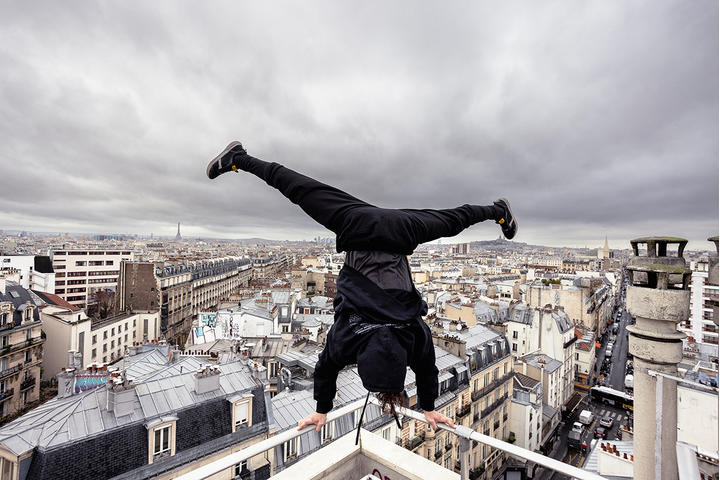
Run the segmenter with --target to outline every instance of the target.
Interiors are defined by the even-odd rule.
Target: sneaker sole
[[[213,164],[218,161],[233,148],[238,145],[241,145],[241,142],[237,141],[233,141],[218,155],[211,160],[208,165],[206,169],[206,175],[211,179],[218,177],[210,177],[210,171]]]
[[[506,198],[502,197],[498,201],[503,201],[507,207],[513,220],[512,220],[515,224],[515,233],[513,237],[513,238],[518,235],[517,234],[519,230],[519,226],[516,220],[515,219],[514,214],[511,207],[509,202]]]

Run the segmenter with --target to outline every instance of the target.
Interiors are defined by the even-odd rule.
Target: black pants
[[[464,205],[456,208],[439,210],[425,209],[386,209],[369,204],[338,189],[315,180],[276,163],[265,162],[245,154],[239,162],[239,168],[257,176],[276,189],[316,221],[337,235],[336,245],[337,251],[374,250],[409,255],[414,251],[418,244],[456,235],[473,224],[487,220],[495,220],[499,214],[495,206]]]

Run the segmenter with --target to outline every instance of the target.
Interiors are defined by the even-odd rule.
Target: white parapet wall
[[[374,434],[361,428],[360,442],[355,446],[356,431],[351,432],[332,443],[331,448],[321,449],[272,477],[273,480],[294,480],[300,478],[311,480],[345,480],[367,475],[374,475],[380,479],[405,480],[423,480],[427,479],[448,480],[461,480],[459,475]]]

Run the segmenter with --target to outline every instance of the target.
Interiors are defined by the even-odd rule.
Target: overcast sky
[[[521,227],[517,240],[534,244],[600,247],[607,234],[611,248],[627,248],[631,238],[652,234],[679,235],[691,240],[690,248],[710,249],[706,238],[718,231],[718,1],[630,1],[358,2],[36,1],[0,2],[0,229],[174,235],[179,220],[184,235],[235,238],[305,239],[332,235],[255,176],[227,174],[211,182],[205,175],[206,163],[232,140],[241,140],[250,154],[303,172],[379,206],[403,208],[447,208],[466,203],[488,204],[502,195],[510,200]],[[500,234],[496,224],[476,224],[453,241],[491,240]]]

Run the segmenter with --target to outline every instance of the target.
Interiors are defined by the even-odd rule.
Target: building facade
[[[119,311],[130,310],[160,310],[161,330],[170,343],[181,345],[186,343],[193,320],[201,311],[217,307],[221,300],[229,298],[231,293],[249,284],[252,269],[249,261],[229,258],[172,264],[158,262],[123,262],[120,266],[120,278],[116,306]]]
[[[115,291],[117,287],[121,261],[133,261],[134,253],[129,250],[79,249],[77,250],[50,250],[50,256],[55,276],[55,293],[62,298],[77,307],[84,308],[95,302],[94,297],[97,291],[108,290]]]
[[[0,418],[14,414],[39,399],[40,387],[40,376],[42,365],[44,339],[41,334],[42,324],[36,303],[28,290],[13,282],[9,282],[4,278],[0,278]]]
[[[137,343],[158,341],[161,336],[159,311],[139,312],[124,312],[101,319],[88,318],[83,310],[69,308],[58,305],[49,305],[41,309],[41,317],[46,335],[49,340],[45,346],[44,359],[43,380],[53,379],[68,363],[68,351],[75,351],[79,356],[81,368],[85,368],[92,364],[112,364],[124,356],[128,348]]]
[[[12,255],[10,256],[0,256],[0,271],[17,270],[19,275],[18,282],[23,288],[33,290],[39,290],[45,292],[54,293],[55,289],[55,275],[49,256],[28,255]]]

